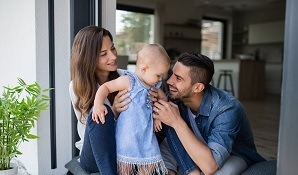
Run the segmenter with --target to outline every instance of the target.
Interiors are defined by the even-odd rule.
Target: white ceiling
[[[222,8],[226,10],[228,10],[235,11],[235,10],[239,11],[243,11],[255,9],[260,7],[271,6],[275,6],[285,4],[286,0],[193,0],[195,5],[198,6],[214,6]]]

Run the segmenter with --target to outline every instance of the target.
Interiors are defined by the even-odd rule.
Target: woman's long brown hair
[[[99,56],[102,47],[103,37],[106,36],[110,37],[111,41],[113,41],[112,36],[108,30],[95,26],[89,26],[80,30],[74,38],[74,42],[72,47],[71,60],[71,76],[73,83],[73,88],[74,92],[77,97],[77,100],[75,104],[75,108],[81,113],[80,120],[83,123],[82,117],[87,116],[89,112],[93,105],[95,96],[98,86],[98,82],[101,82],[97,78],[95,73],[97,68]],[[120,76],[117,71],[113,71],[108,75],[108,80],[112,80]],[[114,99],[117,93],[118,92],[108,95],[109,103],[113,104]]]

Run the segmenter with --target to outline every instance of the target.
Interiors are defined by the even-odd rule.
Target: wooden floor
[[[250,122],[253,132],[256,146],[258,151],[265,159],[270,160],[277,159],[278,135],[279,129],[280,107],[280,96],[272,96],[266,95],[265,100],[255,101],[241,101],[244,107]]]

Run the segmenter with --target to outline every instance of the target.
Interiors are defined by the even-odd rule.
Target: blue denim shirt
[[[222,90],[216,88],[210,85],[210,86],[206,88],[203,99],[199,108],[197,112],[195,120],[198,128],[211,151],[220,169],[230,155],[235,155],[240,157],[244,159],[248,166],[258,162],[266,160],[258,154],[255,146],[252,132],[250,125],[243,107],[239,101],[229,93]],[[190,125],[188,117],[187,108],[181,101],[174,101],[179,107],[181,115],[184,119],[188,125]]]

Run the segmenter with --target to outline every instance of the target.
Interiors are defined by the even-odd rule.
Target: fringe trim
[[[151,174],[155,173],[155,175],[164,175],[168,172],[162,159],[161,160],[161,156],[157,156],[153,158],[155,159],[150,158],[150,162],[149,159],[145,159],[147,158],[141,159],[134,158],[132,159],[136,161],[133,163],[129,162],[125,162],[118,159],[117,163],[117,167],[118,175],[153,175]],[[156,158],[159,158],[158,162],[157,160],[156,162]],[[120,156],[116,157],[119,158],[119,157]]]
[[[120,155],[118,153],[117,157],[117,161],[120,162],[122,162],[132,164],[145,165],[155,163],[162,161],[162,156],[160,154],[154,157],[146,158],[139,158],[131,157]]]

